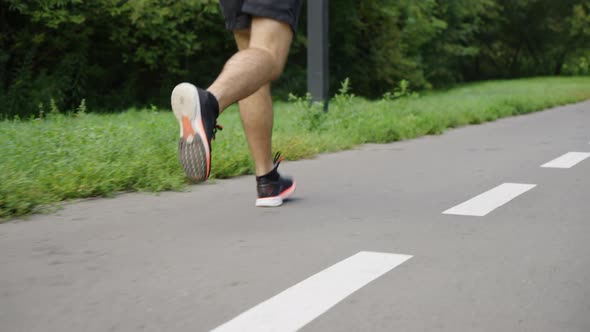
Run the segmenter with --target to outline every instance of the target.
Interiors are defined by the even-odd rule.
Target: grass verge
[[[176,150],[178,130],[176,121],[170,111],[144,110],[130,110],[123,113],[110,115],[76,114],[67,116],[56,114],[29,121],[9,120],[0,122],[0,218],[19,216],[42,211],[61,201],[86,197],[109,196],[121,191],[147,191],[182,190],[188,183],[177,161]],[[331,101],[329,113],[325,114],[303,101],[275,104],[274,147],[290,160],[311,157],[322,152],[342,150],[368,142],[382,143],[441,133],[450,128],[496,120],[503,117],[532,112],[554,106],[590,99],[590,77],[571,78],[541,78],[468,84],[445,91],[427,93],[421,96],[368,101],[343,92]],[[223,178],[252,173],[253,167],[236,108],[232,107],[222,114],[219,121],[224,126],[213,145],[213,177]]]

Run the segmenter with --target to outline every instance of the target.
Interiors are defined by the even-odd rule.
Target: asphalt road
[[[279,209],[254,208],[255,180],[250,176],[191,187],[189,193],[127,194],[111,199],[90,200],[69,205],[59,212],[0,225],[0,330],[8,332],[27,331],[207,331],[220,327],[219,331],[290,331],[298,328],[307,331],[590,331],[590,159],[580,160],[570,168],[549,168],[540,166],[569,152],[590,152],[590,101],[524,116],[453,130],[441,135],[382,145],[366,145],[352,151],[323,155],[313,160],[282,163],[281,170],[294,176],[299,184],[295,197]],[[506,183],[530,185],[527,190],[508,199],[481,197],[478,203],[496,206],[483,216],[444,214],[448,210]],[[466,205],[475,210],[482,208],[472,201]]]

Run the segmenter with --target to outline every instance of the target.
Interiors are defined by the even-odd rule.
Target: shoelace
[[[281,156],[281,152],[277,152],[274,157],[273,159],[273,163],[275,166],[276,169],[283,160],[283,157]]]
[[[214,140],[216,136],[217,131],[219,130],[219,131],[223,130],[223,126],[220,125],[216,123],[214,127],[213,126],[213,130],[211,140]]]

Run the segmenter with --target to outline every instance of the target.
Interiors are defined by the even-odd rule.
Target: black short
[[[296,31],[299,16],[302,3],[302,0],[220,0],[220,4],[221,10],[225,19],[226,28],[230,30],[240,30],[250,28],[252,17],[267,17],[290,25],[293,31]]]

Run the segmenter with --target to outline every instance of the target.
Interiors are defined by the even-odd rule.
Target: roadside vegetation
[[[188,183],[177,160],[177,147],[178,125],[169,110],[155,107],[112,114],[95,114],[87,112],[83,102],[74,112],[61,112],[55,104],[46,112],[24,120],[12,119],[0,121],[0,219],[44,211],[65,200],[101,196],[111,196],[122,191],[146,191],[183,190]],[[371,101],[353,95],[350,81],[343,82],[337,95],[331,100],[329,112],[323,114],[321,105],[310,105],[307,96],[291,96],[290,102],[276,102],[275,109],[274,149],[290,160],[312,157],[318,153],[348,149],[364,143],[383,143],[442,133],[449,128],[492,121],[504,117],[528,113],[554,106],[590,99],[590,77],[572,77],[568,78],[540,78],[505,81],[493,81],[462,85],[448,90],[423,93],[413,93],[407,82],[401,82],[395,90],[385,93],[380,100]],[[222,114],[219,121],[224,126],[213,145],[213,178],[223,178],[252,173],[253,168],[236,107],[232,107]]]
[[[171,87],[179,82],[188,81],[200,86],[209,86],[226,61],[237,50],[231,34],[225,30],[217,1],[207,0],[176,1],[172,0],[42,0],[1,0],[0,8],[0,119],[17,115],[23,118],[38,114],[39,109],[49,110],[51,101],[61,110],[75,109],[83,100],[93,112],[126,110],[132,107],[168,107]],[[590,3],[586,0],[422,0],[340,0],[329,1],[330,91],[337,91],[341,81],[349,77],[354,84],[355,94],[376,100],[405,78],[416,90],[444,88],[460,83],[484,80],[561,75],[590,75]],[[307,16],[304,7],[284,75],[274,86],[274,95],[285,99],[290,91],[300,95],[306,92]]]

